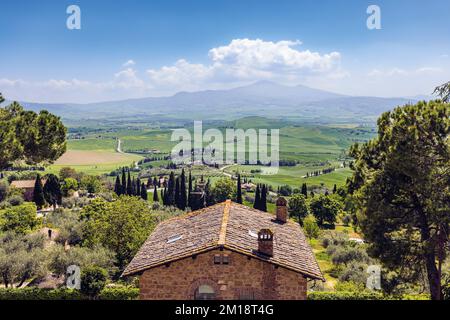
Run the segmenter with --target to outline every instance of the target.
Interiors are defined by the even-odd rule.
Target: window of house
[[[239,300],[255,300],[255,292],[253,288],[243,288],[239,289]]]
[[[222,264],[227,265],[229,264],[229,256],[227,255],[223,255],[222,258]]]
[[[228,265],[230,263],[229,256],[230,255],[215,255],[214,258],[214,264],[219,265],[219,264]]]
[[[197,300],[214,300],[216,295],[214,290],[211,286],[207,285],[201,285],[196,289],[194,297],[196,301]]]

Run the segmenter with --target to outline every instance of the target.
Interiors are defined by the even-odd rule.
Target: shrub
[[[139,288],[127,287],[109,287],[111,288],[106,288],[101,291],[98,296],[99,301],[100,300],[135,300],[139,298]]]
[[[84,300],[88,299],[81,291],[64,288],[56,289],[44,289],[32,287],[28,287],[24,288],[10,288],[6,289],[2,288],[0,290],[0,301],[3,300]],[[113,287],[111,288],[104,288],[98,295],[98,300],[134,300],[139,298],[139,289],[131,287]]]
[[[81,292],[87,296],[91,298],[97,297],[100,292],[105,288],[107,277],[107,272],[104,268],[97,267],[91,266],[93,267],[88,267],[83,270],[81,274]]]
[[[36,215],[37,209],[35,203],[26,203],[21,205],[13,207],[8,208],[0,211],[1,230],[4,231],[15,231],[13,232],[24,234],[32,230],[38,226],[39,220]]]
[[[405,295],[396,296],[384,295],[382,293],[376,292],[367,291],[361,292],[347,292],[343,291],[341,292],[309,292],[307,299],[310,300],[429,300],[429,295],[425,294]]]
[[[350,215],[345,215],[342,219],[342,221],[344,225],[345,226],[349,226],[350,222],[351,224],[352,218]]]
[[[302,194],[295,194],[290,198],[288,203],[289,205],[289,210],[290,216],[292,216],[298,218],[298,219],[301,224],[303,223],[303,219],[308,215],[308,207],[306,203],[306,199],[304,195]]]
[[[8,201],[11,206],[18,206],[22,204],[23,204],[24,200],[22,196],[20,195],[14,195],[10,197],[9,197],[7,201]]]
[[[15,289],[8,288],[10,289],[0,289],[0,300],[80,300],[84,298],[80,291],[67,289],[49,289],[29,288],[25,288]]]
[[[0,202],[4,200],[8,194],[9,190],[9,185],[6,181],[2,180],[0,182]]]
[[[305,231],[308,238],[310,239],[317,238],[319,235],[320,230],[318,225],[317,224],[316,220],[313,215],[309,215],[304,219],[303,223],[303,227]]]
[[[327,254],[331,255],[333,264],[347,264],[354,261],[359,262],[369,262],[370,259],[364,249],[359,247],[355,247],[341,246],[337,247],[333,246],[327,247]]]

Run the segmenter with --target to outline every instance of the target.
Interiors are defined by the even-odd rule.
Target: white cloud
[[[384,70],[375,69],[371,70],[368,74],[369,77],[386,77],[407,76],[429,74],[435,74],[443,72],[444,71],[440,68],[434,67],[421,67],[416,69],[408,70],[403,69],[395,67],[395,68]]]
[[[313,76],[329,76],[341,77],[347,75],[340,67],[341,55],[337,52],[322,54],[308,50],[301,51],[294,48],[301,45],[301,41],[282,41],[276,42],[246,39],[234,39],[227,45],[211,49],[208,56],[210,60],[208,64],[194,64],[182,59],[169,66],[164,66],[159,69],[152,69],[147,71],[151,82],[154,87],[179,86],[179,90],[194,87],[203,87],[218,84],[228,85],[265,79],[270,79],[282,82],[290,81],[298,81]]]
[[[126,61],[122,66],[125,68],[131,67],[135,65],[136,64],[135,61],[130,59],[131,60]]]

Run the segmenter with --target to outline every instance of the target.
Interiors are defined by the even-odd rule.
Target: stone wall
[[[196,256],[182,259],[169,264],[147,270],[140,276],[140,298],[154,300],[187,300],[194,299],[194,294],[199,285],[208,285],[214,289],[217,300],[228,300],[253,297],[258,300],[272,299],[277,300],[306,300],[307,280],[300,274],[284,268],[275,266],[269,263],[237,253],[229,251],[213,250]],[[215,256],[228,256],[229,264],[214,264]]]

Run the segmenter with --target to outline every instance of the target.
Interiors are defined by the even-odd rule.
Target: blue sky
[[[450,80],[450,18],[450,0],[398,0],[292,1],[168,0],[161,1],[89,0],[81,1],[49,0],[39,1],[3,0],[0,5],[1,16],[0,23],[0,90],[7,98],[44,102],[85,102],[170,94],[180,91],[227,88],[262,80],[270,80],[291,85],[302,84],[346,94],[385,96],[410,96],[430,93],[435,85]],[[73,3],[81,8],[81,30],[67,30],[66,25],[66,8]],[[382,30],[370,30],[366,27],[367,7],[373,3],[381,8]]]

